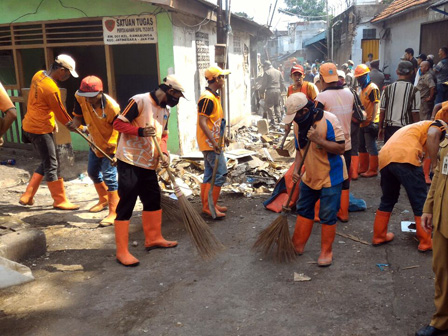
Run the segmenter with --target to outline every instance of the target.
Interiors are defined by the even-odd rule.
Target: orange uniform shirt
[[[169,131],[166,130],[170,112],[169,109],[158,106],[149,93],[144,93],[133,96],[125,110],[117,118],[125,122],[129,122],[136,127],[142,127],[151,126],[155,128],[157,141],[161,144],[162,135]],[[131,165],[133,165],[146,169],[156,170],[159,162],[159,155],[151,137],[141,137],[129,134],[121,133],[118,144],[116,154],[116,158]],[[126,118],[127,114],[131,112],[136,110],[136,115],[132,117],[132,121]],[[134,110],[136,105],[138,109]]]
[[[401,128],[388,140],[379,153],[379,168],[380,170],[391,163],[408,163],[417,166],[421,166],[423,158],[423,152],[427,152],[426,148],[427,134],[430,127],[437,127],[444,131],[446,130],[446,124],[444,125],[438,121],[421,121]]]
[[[287,96],[288,98],[291,94],[301,92],[305,94],[306,95],[308,99],[313,101],[315,100],[318,93],[317,87],[313,84],[307,81],[303,81],[303,83],[300,89],[295,87],[295,85],[291,85],[288,87]]]
[[[302,182],[314,190],[319,190],[337,185],[341,183],[348,178],[345,161],[343,156],[329,153],[322,148],[311,142],[310,148],[305,159],[305,172],[302,177]],[[338,119],[334,114],[324,111],[323,118],[315,123],[316,129],[321,136],[327,140],[342,143],[346,142],[343,130]],[[296,149],[298,146],[298,125],[294,121],[294,128],[296,143]],[[300,149],[302,155],[303,155],[305,147]]]
[[[444,121],[448,123],[448,101],[446,101],[442,103],[442,108],[437,112],[435,116],[435,120],[437,120],[439,119]]]
[[[373,118],[374,112],[376,112],[376,116],[380,115],[379,114],[379,106],[378,111],[374,111],[374,107],[376,103],[379,103],[380,99],[380,94],[377,85],[372,82],[366,88],[362,89],[360,95],[360,99],[365,109],[366,115],[366,120],[360,124],[360,127],[366,127],[371,124]]]
[[[30,89],[27,107],[27,111],[23,120],[22,125],[23,129],[27,132],[37,134],[47,134],[53,132],[55,125],[55,117],[64,125],[71,120],[71,119],[62,102],[60,91],[55,81],[47,75],[45,71],[39,71],[33,76]]]
[[[110,155],[115,154],[117,145],[118,135],[118,131],[114,130],[113,123],[116,117],[120,112],[120,106],[109,96],[103,93],[102,103],[102,107],[100,107],[95,110],[92,105],[88,102],[86,98],[75,94],[76,101],[74,115],[82,117],[84,120],[89,132],[89,136],[94,143],[105,152]],[[94,148],[92,146],[92,149],[97,157],[103,157],[103,155]],[[80,109],[77,108],[76,104],[79,104]]]
[[[204,115],[207,119],[207,126],[210,130],[216,143],[219,142],[221,122],[224,116],[221,104],[220,97],[210,89],[207,88],[207,90],[203,92],[198,102],[198,112],[197,135],[197,140],[199,147],[200,151],[213,151],[213,144],[201,128],[199,124],[199,117]]]

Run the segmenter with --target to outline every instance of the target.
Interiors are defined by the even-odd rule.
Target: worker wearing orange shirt
[[[93,76],[87,76],[82,81],[79,89],[75,94],[74,116],[73,121],[66,126],[73,131],[81,126],[83,122],[87,125],[84,129],[88,132],[91,139],[98,147],[111,157],[114,157],[117,147],[118,131],[114,130],[113,125],[115,118],[120,114],[120,107],[113,98],[103,92],[103,84],[100,78]],[[108,207],[110,212],[107,217],[100,221],[100,225],[105,226],[113,225],[116,215],[116,208],[119,200],[118,193],[117,168],[110,163],[112,162],[92,146],[89,151],[88,166],[88,174],[93,182],[99,197],[99,202],[88,211],[93,212],[99,212]]]
[[[376,214],[373,231],[373,245],[376,246],[387,243],[393,240],[394,234],[387,231],[391,213],[399,197],[401,184],[405,188],[414,213],[417,235],[419,241],[418,250],[422,252],[432,250],[431,232],[426,232],[421,225],[421,218],[427,194],[427,189],[422,167],[423,152],[428,152],[433,168],[437,163],[437,154],[440,142],[445,137],[447,124],[440,119],[435,121],[421,121],[401,128],[393,134],[381,150],[379,154],[379,166],[381,174],[381,183],[382,193],[381,202]]]
[[[62,54],[56,58],[49,71],[40,71],[35,74],[32,79],[27,108],[27,112],[23,120],[22,125],[24,137],[33,144],[34,149],[38,152],[42,161],[34,173],[29,183],[25,192],[21,197],[19,203],[23,205],[30,205],[34,204],[34,196],[44,176],[54,202],[53,207],[58,209],[67,210],[74,210],[79,209],[79,205],[75,205],[68,201],[65,194],[64,181],[59,175],[59,166],[53,134],[56,128],[55,118],[64,125],[68,123],[71,119],[62,102],[60,90],[56,83],[68,80],[72,76],[77,78],[78,75],[75,70],[75,62],[72,57]]]
[[[0,82],[0,110],[5,114],[5,118],[0,118],[0,147],[3,143],[3,136],[15,120],[16,120],[17,116],[16,108],[15,107],[8,95],[2,84]]]

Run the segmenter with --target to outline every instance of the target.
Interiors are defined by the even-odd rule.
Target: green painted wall
[[[45,0],[41,3],[41,0],[0,0],[0,24],[8,24],[14,22],[30,22],[78,18],[93,17],[133,15],[156,12],[159,8],[148,3],[135,0]],[[167,74],[170,68],[174,70],[173,41],[173,35],[172,24],[166,12],[163,12],[157,15],[158,45],[158,51],[160,75],[162,80]],[[179,148],[178,121],[177,112],[174,108],[170,120],[169,128],[170,134],[168,147],[171,152],[177,152]],[[76,135],[72,135],[73,144],[74,150],[84,150],[88,148],[84,140]],[[65,6],[70,8],[63,7],[61,3]]]

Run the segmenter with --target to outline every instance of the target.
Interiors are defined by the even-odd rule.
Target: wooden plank
[[[117,98],[116,88],[115,77],[115,72],[113,54],[112,46],[110,45],[105,45],[105,53],[106,65],[107,73],[108,87],[108,91],[109,95],[115,99]]]

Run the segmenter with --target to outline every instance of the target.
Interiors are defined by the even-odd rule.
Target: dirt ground
[[[433,311],[433,274],[431,270],[431,253],[418,253],[414,234],[400,232],[400,220],[412,220],[412,211],[404,192],[392,215],[390,228],[397,236],[392,243],[377,248],[337,235],[334,245],[334,264],[328,268],[319,268],[316,264],[320,249],[320,225],[316,224],[304,254],[291,264],[278,264],[252,253],[251,247],[260,231],[279,215],[265,210],[261,204],[265,197],[244,198],[240,195],[227,194],[222,198],[229,207],[227,218],[217,221],[207,220],[216,235],[227,249],[212,261],[204,262],[197,255],[182,224],[164,219],[163,231],[166,238],[178,240],[179,246],[173,249],[145,252],[141,221],[141,206],[136,207],[131,223],[130,243],[137,242],[129,249],[140,261],[140,267],[126,268],[116,263],[113,227],[99,228],[96,223],[107,213],[90,214],[87,209],[96,201],[93,185],[67,183],[69,199],[82,205],[80,211],[66,212],[54,210],[48,190],[43,183],[37,194],[35,206],[21,207],[17,202],[28,178],[26,172],[31,172],[38,165],[31,152],[0,149],[0,159],[15,157],[18,163],[15,167],[0,166],[0,216],[21,219],[28,226],[43,230],[47,236],[48,253],[40,258],[23,262],[33,270],[36,281],[0,291],[0,335],[40,336],[47,335],[219,335],[351,335],[413,335],[417,329],[428,323]],[[337,233],[353,235],[367,242],[371,242],[374,214],[379,202],[380,191],[379,178],[354,180],[351,191],[357,196],[367,201],[368,209],[364,212],[351,213],[349,223],[338,223]],[[312,277],[309,282],[293,282],[294,272]],[[77,155],[76,169],[82,172],[86,165],[85,157]],[[295,223],[295,215],[289,215],[291,233]],[[200,209],[199,198],[192,200],[196,210]],[[376,264],[389,264],[382,270]]]

